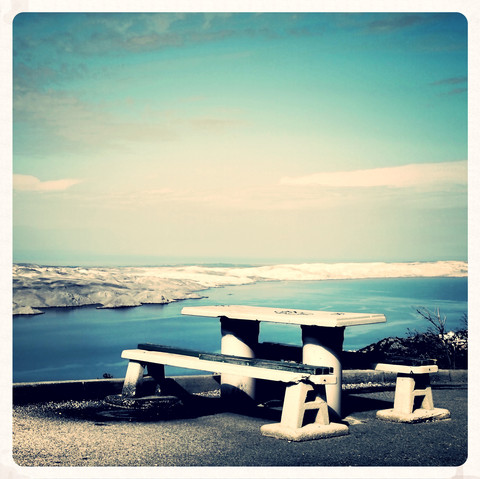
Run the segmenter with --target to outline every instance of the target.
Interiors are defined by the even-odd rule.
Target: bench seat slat
[[[257,358],[250,358],[219,354],[211,353],[202,353],[198,356],[202,359],[224,362],[235,364],[241,364],[249,366],[263,367],[271,369],[275,369],[296,372],[302,372],[316,375],[333,373],[333,368],[323,367],[293,362],[269,360]]]
[[[251,358],[193,350],[189,349],[150,343],[142,343],[138,345],[138,349],[178,354],[186,356],[198,357],[205,360],[227,362],[235,364],[239,364],[283,370],[298,372],[304,372],[308,374],[326,374],[333,373],[333,369],[327,367],[304,364],[293,361],[276,360],[256,358]]]
[[[203,359],[194,356],[158,351],[149,351],[142,349],[135,349],[122,351],[122,358],[145,363],[161,364],[198,370],[252,377],[259,379],[263,379],[286,382],[295,382],[302,381],[307,379],[311,382],[317,384],[336,384],[336,377],[332,374],[314,374],[300,370],[286,369],[274,369],[259,365],[248,365],[215,360]],[[322,370],[329,368],[319,368]]]

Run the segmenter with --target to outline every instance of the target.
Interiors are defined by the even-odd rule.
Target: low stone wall
[[[49,401],[74,400],[95,400],[102,399],[109,395],[122,393],[123,378],[84,380],[49,382],[13,383],[13,404],[24,404]],[[394,383],[396,378],[395,374],[371,370],[344,370],[343,375],[343,385],[347,385],[366,387],[370,385],[383,386],[390,386]],[[192,376],[179,376],[170,378],[188,393],[198,393],[219,389],[220,379],[219,375],[194,375]],[[441,370],[437,373],[431,375],[432,386],[443,386],[466,385],[468,379],[467,370]],[[147,388],[151,386],[153,391],[154,383],[152,379],[147,377],[144,381]]]
[[[372,370],[343,370],[343,384],[363,384],[367,383],[380,384],[390,384],[396,382],[396,374]],[[468,380],[468,370],[440,370],[434,374],[430,374],[430,378],[432,386],[460,384],[466,384]]]

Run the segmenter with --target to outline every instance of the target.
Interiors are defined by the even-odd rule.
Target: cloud
[[[431,86],[452,86],[456,85],[467,84],[467,76],[462,76],[460,77],[454,77],[446,78],[430,83]],[[461,94],[467,92],[467,86],[459,86],[444,93],[444,95],[452,95]]]
[[[114,193],[104,193],[86,198],[82,195],[82,203],[87,202],[97,210],[101,208],[120,211],[160,211],[173,212],[177,215],[192,214],[207,217],[218,212],[268,212],[319,211],[328,213],[341,211],[345,208],[378,210],[401,206],[407,210],[412,208],[417,211],[421,209],[438,210],[445,208],[464,208],[466,200],[467,162],[459,162],[411,165],[401,167],[381,168],[343,172],[331,172],[292,178],[282,178],[279,182],[274,180],[261,184],[253,185],[241,181],[237,184],[226,184],[220,181],[215,187],[200,183],[192,187],[185,185],[179,188],[136,189],[128,192],[119,190]]]
[[[455,88],[446,93],[448,95],[455,95],[465,93],[467,92],[467,88]]]
[[[205,12],[204,14],[203,12],[203,17],[204,21],[202,27],[205,30],[210,29],[214,23],[218,20],[221,22],[230,18],[233,14],[233,13],[224,12],[226,13],[209,12]]]
[[[181,99],[178,108],[162,109],[153,104],[142,107],[141,102],[137,103],[129,97],[110,102],[106,101],[100,105],[83,101],[73,95],[59,93],[52,91],[39,93],[31,92],[18,92],[14,99],[14,115],[15,125],[19,124],[18,132],[26,137],[29,133],[33,132],[48,140],[35,143],[24,141],[18,148],[17,154],[30,155],[34,146],[36,155],[39,151],[44,155],[75,151],[78,154],[83,151],[90,153],[93,147],[97,153],[107,150],[121,151],[122,155],[127,151],[135,151],[138,155],[138,147],[144,148],[164,142],[178,141],[195,132],[203,132],[208,131],[212,134],[240,128],[246,124],[241,117],[243,111],[232,109],[215,109],[211,108],[195,114],[187,115]],[[127,112],[124,116],[116,114],[120,107]]]
[[[383,187],[398,188],[421,187],[429,187],[449,184],[466,185],[467,181],[467,161],[415,164],[399,166],[349,171],[322,172],[300,177],[285,177],[280,180],[280,185],[305,186],[320,186],[334,188],[360,188]]]
[[[441,85],[445,84],[449,85],[453,85],[461,83],[466,83],[467,81],[467,77],[465,76],[461,76],[463,77],[452,77],[439,80],[431,83],[431,85]]]
[[[42,181],[31,175],[13,174],[13,189],[17,191],[31,191],[44,192],[63,191],[80,182],[83,180],[73,179],[62,179],[58,180]]]
[[[14,31],[14,44],[16,65],[34,63],[33,68],[49,68],[56,71],[62,65],[76,64],[87,69],[91,68],[89,64],[96,55],[134,54],[180,48],[194,44],[207,43],[221,41],[227,38],[249,38],[259,36],[271,39],[285,36],[289,31],[292,21],[292,15],[272,13],[264,15],[253,13],[208,12],[200,13],[189,12],[171,13],[167,12],[155,13],[110,13],[24,14],[17,19]],[[316,32],[314,27],[309,33]]]
[[[367,27],[369,32],[376,33],[380,33],[389,32],[410,27],[414,25],[425,23],[425,21],[430,21],[430,17],[424,15],[418,14],[406,14],[404,15],[401,14],[397,15],[389,15],[388,17],[376,20],[370,22]]]

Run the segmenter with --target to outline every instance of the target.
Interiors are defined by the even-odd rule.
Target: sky
[[[13,29],[13,261],[49,264],[152,264],[160,262],[300,262],[467,260],[467,19],[454,13],[180,13],[23,13],[14,17]]]

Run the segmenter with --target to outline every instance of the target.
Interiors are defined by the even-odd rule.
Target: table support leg
[[[302,326],[303,354],[303,363],[321,366],[332,367],[337,380],[336,384],[328,385],[325,386],[327,403],[332,417],[341,418],[342,372],[342,368],[340,360],[343,346],[344,334],[344,327],[330,327],[308,326]]]
[[[253,358],[258,345],[259,329],[259,322],[253,321],[244,321],[223,317],[221,319],[221,353],[230,355]],[[255,399],[256,380],[252,378],[233,375],[222,374],[221,381],[221,390],[222,398],[228,398],[228,402],[235,402],[239,404],[246,402],[250,402]]]

